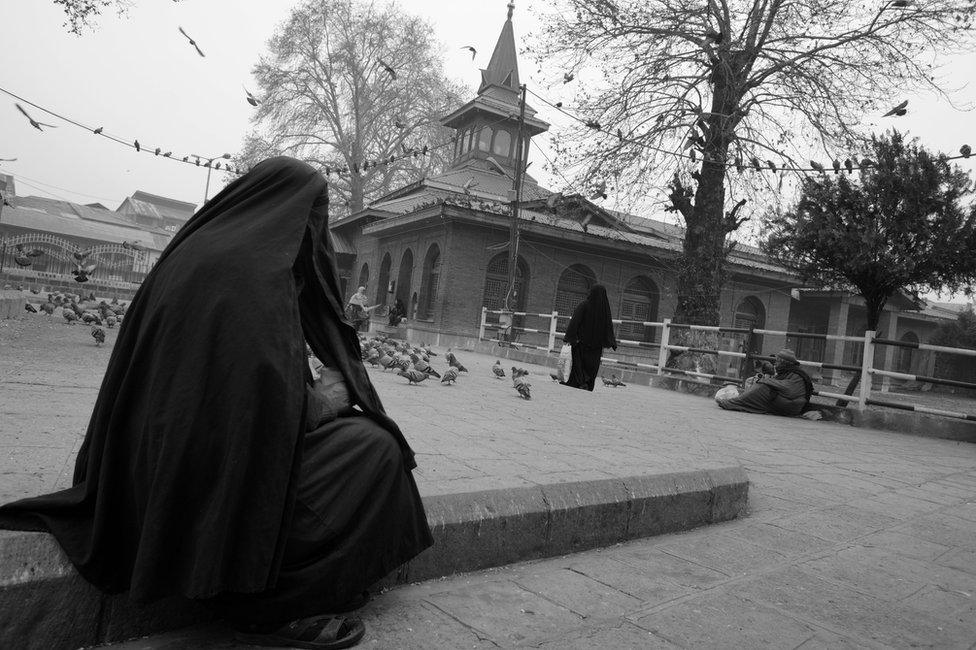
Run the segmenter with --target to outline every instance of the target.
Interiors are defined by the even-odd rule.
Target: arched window
[[[571,316],[576,307],[585,299],[590,289],[596,282],[596,276],[592,270],[581,264],[574,264],[563,271],[558,282],[554,308],[562,316]]]
[[[407,249],[403,254],[400,265],[395,293],[397,299],[401,300],[406,307],[409,303],[409,299],[411,291],[411,287],[413,266],[413,255],[411,250]]]
[[[489,127],[483,127],[479,130],[478,145],[478,149],[485,151],[490,151],[490,148],[492,136],[492,129]]]
[[[472,150],[475,145],[475,132],[474,128],[470,128],[467,133],[467,139],[466,150],[468,151]]]
[[[487,267],[482,304],[490,310],[497,310],[502,308],[508,287],[509,275],[508,271],[509,255],[506,251],[491,258]],[[513,299],[509,304],[516,311],[524,311],[528,291],[529,273],[529,267],[523,257],[519,256],[517,263]]]
[[[363,263],[359,276],[359,281],[357,287],[360,286],[364,287],[368,286],[369,274],[369,270],[368,263]]]
[[[387,252],[382,259],[376,292],[376,304],[388,304],[388,294],[390,278],[391,262],[391,256]]]
[[[647,322],[657,320],[659,297],[659,292],[657,287],[651,279],[645,276],[639,276],[632,279],[625,287],[621,302],[619,319],[624,320]],[[648,327],[635,323],[621,323],[617,330],[617,338],[638,341],[653,342],[657,328]]]
[[[437,244],[432,244],[428,250],[424,263],[419,305],[417,319],[429,319],[433,317],[439,283],[440,259],[439,248]]]
[[[460,133],[460,144],[459,155],[463,155],[467,150],[469,143],[469,132],[467,129],[463,129]]]
[[[492,150],[494,154],[507,157],[511,156],[511,134],[507,131],[503,129],[496,130]]]
[[[913,374],[913,365],[915,348],[898,348],[898,356],[895,371],[908,374]],[[904,342],[918,344],[919,340],[918,336],[913,332],[909,331],[902,335],[900,340]]]
[[[765,329],[765,309],[762,302],[757,298],[753,296],[749,296],[739,302],[735,310],[733,322],[733,327],[737,328],[760,329]],[[755,335],[752,349],[746,352],[762,353],[763,349],[763,335]]]

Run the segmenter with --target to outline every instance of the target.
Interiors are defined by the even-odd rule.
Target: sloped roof
[[[168,219],[182,221],[187,221],[193,214],[196,208],[194,204],[158,196],[141,191],[137,191],[132,195],[124,200],[116,211],[121,214],[132,214],[161,219]]]
[[[136,242],[152,250],[161,251],[169,242],[170,236],[151,232],[131,224],[116,223],[82,217],[78,213],[96,210],[95,208],[37,197],[11,197],[8,201],[12,204],[3,208],[2,223],[27,229],[59,235],[97,240],[113,243]]]

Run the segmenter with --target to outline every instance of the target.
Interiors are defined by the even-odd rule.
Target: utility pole
[[[512,217],[509,246],[509,279],[503,307],[504,311],[513,311],[513,295],[515,291],[518,262],[519,236],[519,210],[525,163],[524,127],[527,85],[522,84],[520,88],[520,110],[516,143],[516,159],[514,185],[512,193]]]

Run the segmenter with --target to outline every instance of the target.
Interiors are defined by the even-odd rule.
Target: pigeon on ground
[[[518,392],[520,396],[527,400],[531,400],[530,388],[530,384],[527,378],[527,374],[519,374],[519,376],[513,379],[514,388]]]
[[[26,302],[25,305],[25,309],[27,312],[34,313],[38,313],[37,307],[36,309],[32,303]]]
[[[384,353],[375,361],[381,366],[382,366],[384,371],[392,367],[394,363],[394,359],[390,356]]]
[[[615,387],[626,387],[626,384],[621,381],[615,374],[612,374],[609,383],[610,386]]]
[[[91,334],[95,341],[96,347],[104,343],[105,339],[105,332],[103,328],[97,325],[94,325],[91,330]]]
[[[452,351],[449,348],[445,356],[445,357],[448,362],[449,366],[455,368],[460,372],[467,372],[467,370],[459,361]]]
[[[414,369],[402,369],[397,374],[407,379],[408,381],[408,385],[413,384],[417,385],[424,380],[428,379],[429,375]]]
[[[424,360],[418,357],[413,366],[414,369],[429,375],[432,375],[438,378],[441,378],[441,374],[434,369]]]
[[[72,324],[79,319],[79,316],[73,311],[69,309],[62,309],[62,315],[68,324]]]
[[[447,384],[449,385],[454,384],[459,376],[459,371],[455,368],[447,368],[440,380],[442,384]]]
[[[497,360],[495,364],[491,368],[492,372],[496,378],[500,379],[505,378],[506,374],[503,368],[502,368],[500,360]]]

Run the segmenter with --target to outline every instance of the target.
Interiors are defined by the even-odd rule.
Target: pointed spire
[[[514,2],[509,2],[507,18],[499,37],[487,68],[482,70],[482,82],[479,90],[479,94],[491,85],[497,85],[505,87],[517,92],[520,86],[517,57],[512,20],[514,9]]]

